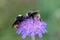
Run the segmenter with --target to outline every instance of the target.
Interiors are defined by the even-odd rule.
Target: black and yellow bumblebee
[[[33,12],[28,12],[26,16],[19,15],[17,16],[15,21],[12,26],[13,27],[17,29],[18,27],[19,29],[19,24],[20,24],[27,19],[31,18],[34,19],[35,17],[41,21],[41,18],[39,13],[37,12],[35,12],[31,13]]]
[[[18,15],[16,18],[16,19],[12,26],[13,27],[17,29],[20,23],[22,23],[25,19],[25,17],[21,15]]]

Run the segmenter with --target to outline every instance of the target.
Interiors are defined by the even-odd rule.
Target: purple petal
[[[16,33],[19,34],[23,31],[22,30],[20,27],[19,29],[17,29]]]
[[[41,39],[43,37],[42,34],[43,33],[39,33],[38,35]]]
[[[41,29],[42,33],[45,34],[46,33],[46,29]]]
[[[24,35],[23,33],[22,38],[25,39],[27,35],[25,33]]]
[[[31,37],[34,38],[35,37],[35,33],[31,33]]]

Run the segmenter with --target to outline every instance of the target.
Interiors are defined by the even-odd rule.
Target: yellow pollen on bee
[[[17,29],[18,27],[18,25],[14,25],[14,28]]]

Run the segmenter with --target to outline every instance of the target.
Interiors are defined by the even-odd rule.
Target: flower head
[[[24,21],[20,24],[19,23],[19,28],[17,30],[17,34],[22,34],[22,38],[24,39],[28,36],[32,37],[33,38],[36,36],[34,35],[38,35],[41,39],[43,37],[43,33],[44,34],[47,32],[46,27],[47,24],[43,21],[37,20],[38,19],[32,20],[34,19],[30,18]]]

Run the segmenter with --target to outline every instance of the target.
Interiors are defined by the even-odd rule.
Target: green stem
[[[34,40],[35,40],[35,36],[34,38],[31,39]]]

